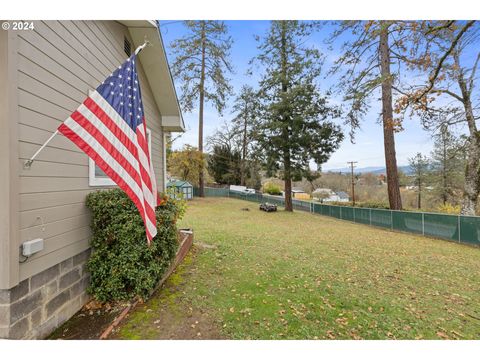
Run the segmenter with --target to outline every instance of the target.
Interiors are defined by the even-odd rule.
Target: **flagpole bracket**
[[[24,169],[30,169],[33,162],[37,156],[47,145],[58,133],[59,133],[58,128],[47,140],[35,153],[31,158],[24,162]]]
[[[24,166],[23,164],[24,169],[30,169],[32,164],[34,160],[35,159],[30,159],[26,161],[25,160]]]

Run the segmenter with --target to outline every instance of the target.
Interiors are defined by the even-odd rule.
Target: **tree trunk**
[[[388,196],[389,199],[390,209],[397,210],[402,210],[402,205],[399,186],[397,165],[395,147],[392,96],[392,79],[390,71],[390,51],[388,41],[388,22],[382,21],[382,29],[380,35],[380,43],[379,47],[382,82],[382,115],[384,135],[384,146],[386,167]]]
[[[420,209],[421,209],[421,193],[422,189],[421,178],[419,174],[418,189],[418,197],[417,208]]]
[[[246,185],[246,166],[247,146],[247,110],[245,106],[244,118],[243,137],[242,152],[241,173],[241,185],[244,186]]]
[[[285,210],[288,211],[292,212],[293,210],[292,195],[292,183],[290,169],[290,155],[288,151],[284,156],[284,169],[285,199]]]
[[[448,165],[447,163],[448,159],[447,158],[447,143],[446,134],[442,134],[443,140],[443,206],[447,205],[448,195],[448,188],[447,169]]]
[[[443,152],[443,159],[442,172],[443,170],[442,177],[443,187],[442,191],[443,205],[445,206],[447,202],[447,197],[448,193],[447,188],[447,152],[446,135],[445,131],[442,132]]]
[[[282,134],[283,138],[284,146],[283,160],[284,166],[284,174],[285,196],[285,210],[291,212],[293,211],[292,196],[291,166],[289,139],[289,128],[288,124],[289,120],[287,114],[282,114],[283,128]],[[288,90],[287,71],[287,60],[286,37],[286,22],[282,20],[281,35],[281,47],[282,61],[281,65],[282,77],[282,92],[286,94]]]
[[[464,192],[462,202],[461,214],[466,215],[475,216],[476,214],[478,198],[480,193],[480,134],[476,127],[472,106],[469,97],[464,103],[467,121],[470,134],[467,155],[467,163],[465,171],[465,181]]]
[[[202,21],[201,41],[202,47],[201,70],[201,74],[199,94],[199,137],[198,141],[199,143],[198,147],[201,154],[203,154],[203,127],[204,105],[204,100],[205,70],[205,44],[206,40],[205,27],[205,23]],[[199,197],[205,197],[204,182],[204,167],[202,166],[200,170],[199,177]]]
[[[465,173],[465,183],[462,203],[461,214],[464,215],[476,216],[477,203],[480,192],[480,138],[479,140],[480,135],[478,132],[472,136],[470,136],[468,148],[468,155]]]
[[[467,163],[465,171],[465,181],[464,192],[462,202],[461,214],[463,215],[476,216],[477,203],[480,192],[480,133],[477,128],[473,111],[471,100],[471,88],[468,90],[467,82],[464,78],[463,72],[458,72],[458,84],[462,94],[465,115],[469,131],[467,158]],[[453,55],[455,63],[459,69],[460,65],[459,56],[458,52],[454,52]]]

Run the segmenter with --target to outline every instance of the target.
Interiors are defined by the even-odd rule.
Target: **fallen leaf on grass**
[[[336,338],[333,331],[331,330],[327,330],[327,332],[326,333],[328,338],[330,339],[334,339]]]
[[[448,335],[441,331],[439,331],[435,334],[438,334],[436,335],[444,339],[449,339]]]

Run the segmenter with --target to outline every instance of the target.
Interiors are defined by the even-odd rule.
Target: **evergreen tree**
[[[368,113],[372,96],[377,97],[379,90],[382,107],[381,114],[381,121],[383,128],[385,161],[387,176],[387,186],[390,208],[396,210],[402,210],[395,144],[395,133],[402,130],[401,118],[394,118],[393,100],[394,96],[399,94],[401,74],[405,67],[406,62],[403,55],[417,25],[415,21],[394,21],[378,20],[364,21],[357,20],[353,21],[341,21],[333,35],[331,41],[338,40],[343,34],[348,34],[348,40],[343,44],[342,53],[331,70],[332,73],[342,73],[341,79],[338,84],[338,89],[345,94],[344,100],[348,108],[345,121],[351,125],[351,134],[352,141],[356,131],[360,126],[362,118]]]
[[[172,52],[175,57],[172,67],[172,74],[181,84],[181,92],[180,101],[183,111],[190,112],[195,108],[194,103],[198,100],[199,122],[199,129],[198,150],[203,153],[203,139],[204,105],[205,101],[211,102],[220,115],[224,109],[226,100],[232,90],[225,73],[233,72],[229,57],[232,41],[227,34],[227,26],[221,21],[205,21],[184,21],[189,33],[171,43]],[[202,168],[199,174],[199,196],[204,197],[204,172]]]
[[[328,104],[327,97],[321,95],[315,82],[319,76],[322,59],[321,53],[316,48],[309,48],[304,45],[308,37],[314,30],[315,24],[297,21],[272,21],[270,28],[263,38],[258,37],[260,54],[255,58],[263,67],[263,73],[260,83],[259,99],[261,106],[256,139],[264,159],[271,169],[282,169],[285,186],[285,209],[293,212],[292,199],[292,179],[295,174],[307,170],[311,159],[319,165],[327,161],[331,154],[338,148],[343,136],[338,126],[332,123],[329,118],[339,116],[338,111]]]
[[[209,155],[208,162],[208,171],[217,183],[231,185],[240,183],[240,176],[241,156],[239,151],[232,150],[232,149],[225,145],[214,145],[212,154]]]
[[[430,164],[428,158],[420,153],[417,153],[415,157],[408,159],[410,166],[413,172],[414,180],[414,184],[417,188],[417,208],[421,210],[421,206],[422,192],[428,175]]]
[[[464,152],[465,150],[463,141],[450,132],[447,125],[443,125],[440,129],[439,133],[434,136],[434,148],[431,155],[433,161],[432,166],[432,182],[435,189],[442,201],[444,205],[448,202],[456,202],[459,193],[463,186],[464,179],[465,157]]]
[[[236,112],[236,116],[233,120],[234,127],[239,136],[242,159],[241,164],[240,184],[245,185],[249,171],[247,167],[249,162],[248,157],[251,155],[249,151],[253,144],[252,142],[257,120],[258,112],[258,98],[256,93],[251,86],[244,85],[236,99],[233,107],[233,111]]]

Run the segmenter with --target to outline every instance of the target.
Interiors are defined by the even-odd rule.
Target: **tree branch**
[[[480,58],[480,51],[477,55],[477,57],[474,65],[472,69],[472,72],[469,79],[469,86],[468,91],[469,95],[471,95],[473,88],[473,83],[476,71]]]
[[[463,27],[457,35],[452,42],[450,46],[440,59],[436,67],[433,72],[432,76],[429,77],[429,85],[422,91],[420,95],[415,97],[415,101],[419,101],[422,98],[429,92],[433,89],[436,80],[443,66],[443,64],[446,59],[452,52],[459,41],[464,34],[475,22],[474,20],[471,20]]]

